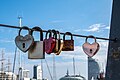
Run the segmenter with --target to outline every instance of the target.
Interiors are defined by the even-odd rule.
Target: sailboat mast
[[[18,16],[19,22],[19,27],[22,27],[22,17],[20,16]],[[21,55],[19,51],[19,67],[21,67]]]
[[[73,56],[73,70],[75,76],[75,60]]]
[[[2,59],[0,60],[1,62],[1,71],[4,71],[4,59],[5,61],[4,57],[4,53],[2,49]]]
[[[19,73],[18,71],[19,76],[19,80],[20,80],[24,77],[23,76],[22,70],[23,72],[22,68],[23,69],[21,64],[22,58],[20,52],[19,53]],[[22,17],[20,16],[18,16],[19,22],[19,27],[22,27]]]
[[[43,80],[43,61],[41,59],[41,64],[42,76],[42,80]]]
[[[19,22],[19,27],[22,27],[22,17],[20,16],[18,16]]]
[[[55,59],[55,55],[53,53],[53,80],[56,80],[56,70]]]
[[[8,65],[7,63],[8,67],[8,72],[10,72],[10,68],[11,64],[10,62],[10,58],[8,58]]]

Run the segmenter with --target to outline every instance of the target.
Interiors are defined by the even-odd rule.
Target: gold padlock
[[[57,31],[53,30],[55,36],[56,44],[56,45],[53,51],[56,55],[59,55],[61,53],[63,46],[63,41],[64,40],[60,39],[60,35],[59,31]],[[58,34],[58,38],[57,36]]]

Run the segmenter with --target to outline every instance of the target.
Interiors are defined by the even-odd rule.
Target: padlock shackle
[[[96,43],[96,37],[92,36],[94,35],[90,35],[86,37],[85,41],[86,43],[88,38],[93,38],[95,41]]]
[[[54,38],[57,39],[57,34],[56,30],[53,29],[52,31],[53,35]]]
[[[56,31],[56,34],[58,34],[58,39],[60,39],[60,32],[58,31]]]
[[[73,37],[71,32],[66,32],[63,36],[63,40],[65,40],[65,36],[68,35],[72,36],[71,37],[71,40],[73,40]]]
[[[19,37],[22,30],[23,29],[29,30],[28,31],[30,35],[30,30],[27,26],[23,26],[22,28],[21,26],[18,33]]]
[[[45,39],[46,38],[47,40],[47,36],[49,32],[49,37],[52,37],[52,30],[49,29],[46,33]]]
[[[33,27],[31,31],[31,34],[32,36],[34,31],[39,31],[40,33],[40,41],[43,41],[43,32],[41,28],[37,26]]]

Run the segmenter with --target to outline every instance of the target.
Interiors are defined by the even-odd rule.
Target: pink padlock
[[[90,35],[91,36],[87,36],[85,42],[82,47],[83,47],[83,51],[90,57],[93,57],[98,51],[100,47],[96,40],[96,38],[94,36]],[[95,42],[91,44],[88,42],[87,41],[88,38],[92,38],[96,41]]]
[[[47,54],[51,54],[52,53],[54,48],[55,48],[56,41],[54,37],[52,37],[52,32],[53,31],[49,30],[46,32],[46,36],[44,40],[45,47],[45,51]],[[49,32],[49,38],[47,40],[47,36]]]

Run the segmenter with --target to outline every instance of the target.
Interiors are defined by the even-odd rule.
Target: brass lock
[[[27,52],[33,43],[34,39],[33,38],[30,34],[30,29],[28,27],[24,26],[22,27],[21,27],[19,31],[18,36],[16,36],[15,41],[16,46],[22,51],[25,52]],[[28,34],[24,36],[23,36],[20,34],[22,29],[24,29],[28,30]]]
[[[64,40],[60,39],[60,32],[58,31],[52,30],[54,34],[53,36],[55,36],[56,43],[55,47],[53,51],[56,55],[59,55],[61,53],[63,46],[63,41]]]
[[[28,59],[45,59],[44,47],[43,36],[43,32],[41,28],[39,27],[33,27],[31,31],[31,35],[33,35],[33,31],[38,31],[40,34],[40,40],[39,41],[35,41],[34,39],[34,42],[32,46],[32,48],[31,46],[29,50],[28,51]]]
[[[62,39],[60,37],[60,32],[58,31],[55,32],[58,34],[58,51],[54,54],[59,55],[61,53],[64,43]]]

